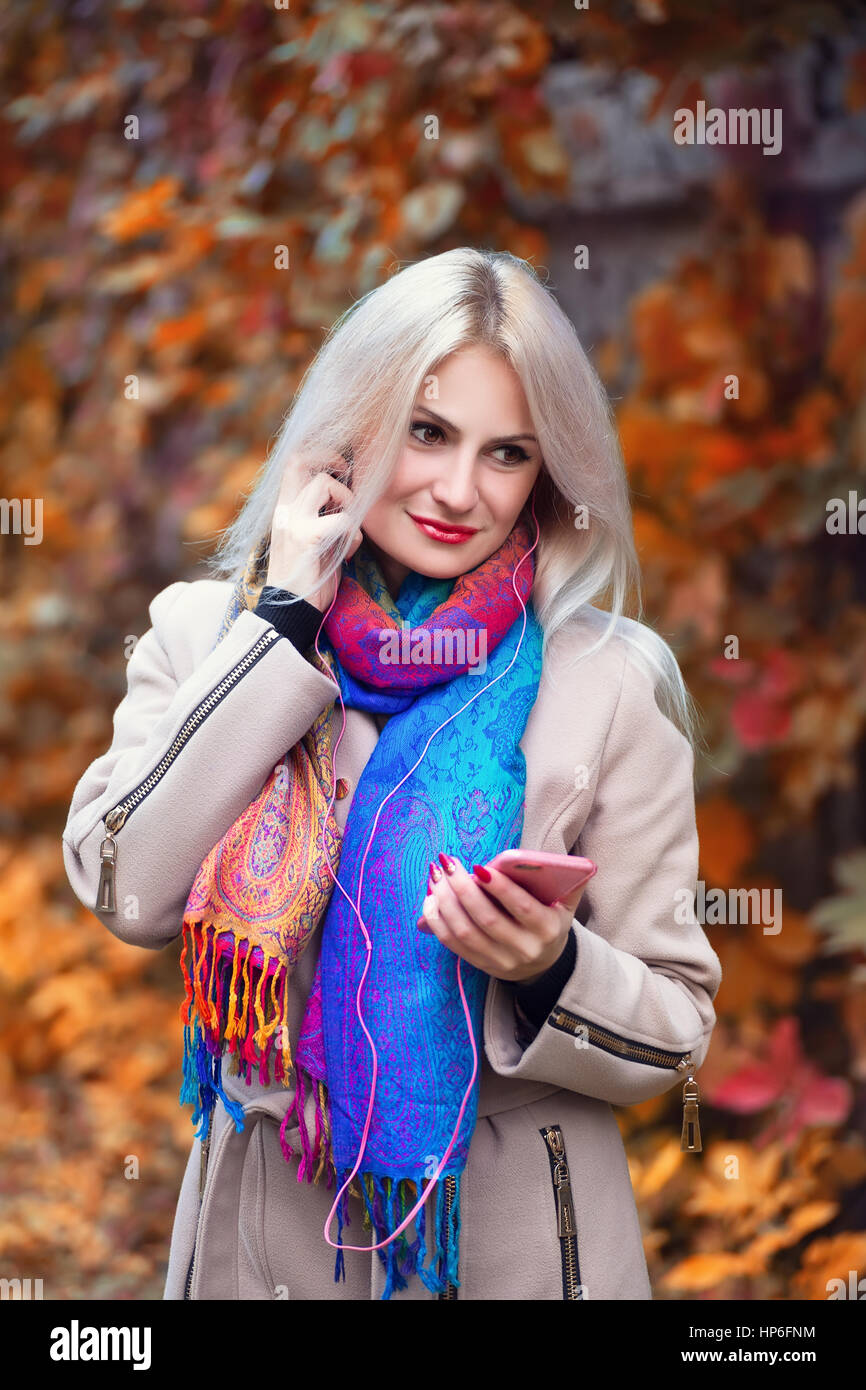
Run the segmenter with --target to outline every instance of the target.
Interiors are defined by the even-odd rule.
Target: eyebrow
[[[522,440],[530,440],[538,444],[535,434],[527,433],[493,437],[491,442],[498,443],[507,443]],[[458,433],[456,426],[425,406],[416,405],[414,411],[421,411],[430,416],[443,427]]]

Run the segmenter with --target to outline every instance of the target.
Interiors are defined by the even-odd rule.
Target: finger
[[[315,496],[311,502],[311,506],[316,509],[318,516],[324,516],[338,515],[345,519],[345,514],[350,498],[340,492],[329,484],[324,489],[321,497]]]
[[[328,537],[331,544],[331,532],[335,541],[346,529],[346,514],[342,512],[331,512],[315,517],[310,523],[310,534],[319,539]]]
[[[488,938],[491,944],[516,944],[518,935],[523,930],[510,921],[498,902],[487,896],[473,880],[459,861],[455,861],[455,868],[452,874],[445,873],[433,886],[433,892],[438,894],[436,901],[444,911],[447,904],[456,903],[478,931]]]
[[[439,909],[437,901],[432,893],[428,893],[423,902],[421,908],[421,914],[430,926],[435,925],[440,919]]]
[[[299,493],[304,483],[298,464],[298,455],[293,453],[288,456],[281,475],[279,491],[276,505],[277,509],[290,503]]]
[[[308,476],[311,484],[333,484],[337,488],[351,494],[351,489],[347,483],[348,471],[346,461],[340,456],[322,459],[321,457],[308,466]]]
[[[322,504],[328,500],[328,489],[320,482],[321,478],[329,476],[318,471],[311,473],[311,462],[296,453],[289,455],[283,471],[277,500],[274,511],[274,519],[276,523],[294,518],[300,519],[308,505]],[[336,479],[331,478],[336,488],[345,486]],[[317,460],[320,469],[322,460]]]
[[[322,558],[326,558],[334,548],[338,547],[346,533],[345,514],[330,514],[319,517],[307,518],[296,518],[293,522],[291,530],[292,545],[291,554],[294,560],[317,547]],[[277,512],[274,521],[275,527],[282,522]],[[272,543],[276,544],[272,531]]]
[[[347,505],[354,496],[339,476],[335,476],[327,469],[333,469],[339,475],[341,463],[345,470],[345,462],[341,460],[304,459],[297,455],[291,455],[283,472],[277,505],[284,510],[304,511],[308,508],[315,510],[329,502]]]
[[[468,917],[480,933],[488,939],[487,952],[496,963],[487,967],[489,973],[508,979],[516,971],[532,966],[554,935],[552,930],[514,921],[495,900],[484,893],[464,869],[462,876],[456,868],[454,873],[443,882],[447,882],[451,897],[463,905]],[[445,903],[449,898],[443,893]]]
[[[526,959],[527,932],[545,944],[554,939],[561,929],[559,915],[498,870],[490,870],[490,882],[481,883],[459,864],[451,878],[452,886],[459,897],[467,903],[488,905],[471,908],[473,917],[487,928],[487,920],[491,921],[489,931]],[[486,917],[491,899],[501,915],[497,918]]]
[[[487,894],[491,894],[494,901],[523,928],[536,932],[547,938],[554,932],[549,906],[535,898],[533,894],[497,869],[488,869],[489,882],[481,881],[474,874],[467,874],[468,880]]]
[[[311,450],[301,450],[290,455],[290,463],[298,475],[309,481],[313,481],[322,474],[333,475],[338,479],[343,479],[348,476],[349,466],[344,456],[338,452],[324,454]]]
[[[500,971],[507,974],[514,968],[508,963],[503,966],[484,955],[474,951],[455,936],[439,913],[432,919],[428,917],[430,935],[434,936],[454,954],[485,973],[490,974]]]
[[[509,972],[518,963],[503,943],[480,928],[472,919],[451,889],[450,880],[444,877],[435,884],[425,904],[432,902],[431,913],[424,913],[440,940],[472,964],[490,973],[502,970]]]
[[[297,521],[292,532],[296,551],[303,554],[314,549],[320,558],[320,563],[328,563],[348,537],[345,513],[334,513]],[[363,535],[359,529],[353,535],[350,542],[350,550],[353,554],[363,539]]]
[[[587,885],[584,883],[567,895],[557,900],[551,906],[561,907],[567,910],[573,919],[585,889]]]
[[[340,455],[326,456],[323,461],[322,456],[297,451],[289,454],[282,475],[278,501],[286,504],[297,503],[301,496],[306,493],[307,489],[317,484],[320,477],[331,475],[323,474],[323,469],[333,468],[338,474],[345,466],[345,462]]]

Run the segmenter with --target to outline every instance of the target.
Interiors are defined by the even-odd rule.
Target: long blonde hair
[[[206,562],[216,577],[234,579],[242,572],[253,547],[268,538],[284,475],[294,496],[310,475],[298,472],[297,455],[332,459],[339,454],[365,460],[352,477],[354,504],[347,508],[345,538],[336,548],[330,539],[318,547],[322,585],[337,571],[366,513],[384,490],[408,435],[417,395],[437,363],[462,346],[484,345],[498,352],[513,368],[522,383],[544,462],[535,491],[535,510],[540,528],[532,601],[544,634],[543,652],[556,632],[578,612],[599,629],[597,640],[577,657],[583,660],[616,634],[626,641],[653,680],[658,706],[695,747],[697,714],[671,647],[643,618],[639,564],[634,545],[627,477],[611,405],[570,321],[529,263],[506,252],[460,247],[408,265],[340,314],[304,375],[274,443],[237,517],[224,531],[216,551]]]

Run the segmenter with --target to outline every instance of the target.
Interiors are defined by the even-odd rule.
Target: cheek
[[[525,471],[521,470],[521,476],[512,478],[508,480],[511,485],[507,491],[509,509],[516,518],[524,505],[528,503],[533,488],[539,480],[540,467],[531,471],[531,476],[528,480]]]
[[[495,486],[487,489],[484,500],[493,521],[493,527],[498,543],[502,542],[511,530],[531,492],[531,483],[528,487],[525,478],[519,479],[500,475]]]
[[[385,496],[395,503],[409,501],[420,486],[424,484],[430,473],[429,461],[419,449],[406,444],[395,465]]]
[[[385,533],[396,518],[405,513],[420,485],[417,457],[408,447],[399,458],[385,491],[366,514],[362,529],[376,542],[378,532]]]

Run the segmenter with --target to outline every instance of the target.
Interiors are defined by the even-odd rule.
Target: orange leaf
[[[738,805],[722,795],[713,795],[697,805],[696,816],[700,845],[700,863],[703,876],[708,883],[723,887],[735,883],[741,869],[753,853],[754,837],[751,822]]]
[[[743,1255],[732,1252],[699,1253],[681,1261],[662,1276],[661,1282],[664,1287],[690,1291],[707,1290],[726,1280],[748,1272],[748,1263]]]

